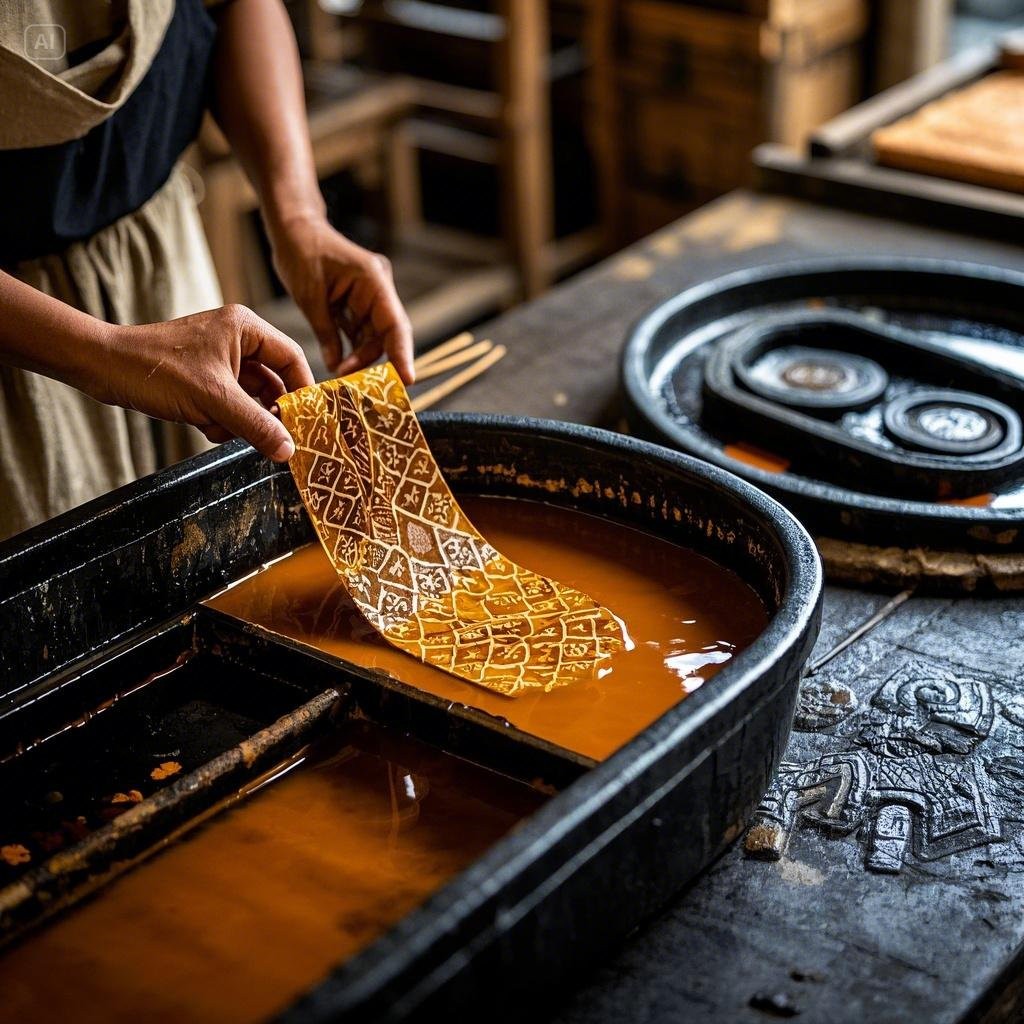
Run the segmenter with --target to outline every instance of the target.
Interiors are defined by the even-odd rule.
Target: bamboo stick
[[[417,412],[424,411],[445,398],[480,375],[505,356],[507,349],[502,345],[497,345],[474,363],[434,387],[412,399],[412,409]]]
[[[488,352],[494,347],[490,340],[484,340],[450,356],[431,362],[425,367],[421,366],[417,367],[417,382],[445,373],[459,366],[472,361]]]
[[[461,333],[437,346],[421,356],[415,359],[414,364],[417,369],[428,366],[434,362],[462,349],[473,343],[474,338],[471,332],[466,331]]]

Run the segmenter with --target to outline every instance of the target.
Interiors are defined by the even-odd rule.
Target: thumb
[[[234,435],[245,439],[262,454],[276,462],[286,461],[294,454],[295,446],[286,427],[258,402],[250,396],[233,380],[227,389],[220,407],[214,410],[211,418]]]

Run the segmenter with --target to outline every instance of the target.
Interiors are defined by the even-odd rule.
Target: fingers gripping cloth
[[[476,531],[453,497],[428,447],[403,386],[389,363],[297,391],[280,398],[281,417],[297,445],[289,466],[320,540],[352,599],[374,628],[390,643],[426,663],[510,697],[537,686],[546,690],[593,676],[601,663],[625,645],[619,619],[585,594],[519,566],[502,556]]]

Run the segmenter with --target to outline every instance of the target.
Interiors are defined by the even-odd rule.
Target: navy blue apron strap
[[[0,265],[11,266],[20,261],[58,252],[74,242],[84,240],[146,203],[167,180],[185,149],[195,138],[209,100],[210,66],[216,28],[201,0],[176,0],[174,13],[152,64],[129,98],[112,115],[81,138],[52,146],[0,151]]]

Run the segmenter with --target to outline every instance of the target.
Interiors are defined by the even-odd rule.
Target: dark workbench
[[[849,752],[850,761],[870,760],[871,733],[887,727],[877,696],[886,680],[959,689],[965,724],[937,738],[940,750],[899,762],[920,806],[911,813],[925,860],[910,849],[901,861],[880,814],[868,812],[861,827],[839,836],[799,819],[786,855],[776,864],[747,859],[739,843],[613,960],[579,983],[553,1020],[561,1024],[592,1022],[760,1022],[783,1018],[828,1022],[1018,1020],[1024,1016],[1016,959],[1024,947],[1024,665],[1024,599],[912,598],[813,674],[823,689],[848,688],[855,696],[850,716],[836,726],[799,720],[786,759],[811,768],[823,753]],[[740,191],[729,195],[490,325],[480,334],[509,346],[506,360],[448,400],[446,408],[551,417],[623,429],[618,398],[618,358],[627,329],[646,309],[690,285],[742,267],[812,256],[865,253],[951,257],[1024,269],[1024,249]],[[892,596],[829,587],[816,659],[829,651]]]

